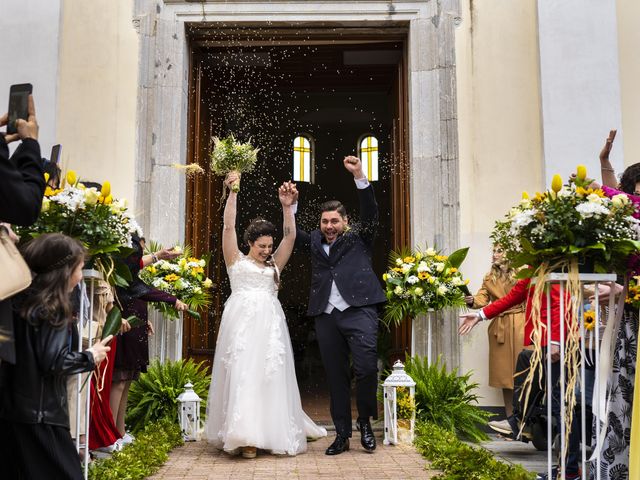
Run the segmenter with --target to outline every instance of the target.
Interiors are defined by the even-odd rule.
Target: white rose
[[[428,256],[434,256],[438,253],[432,248],[428,248],[425,253]]]
[[[618,194],[614,196],[613,196],[611,200],[613,205],[618,206],[616,207],[621,207],[628,204],[629,200],[626,194]]]
[[[403,274],[405,274],[411,270],[412,265],[410,264],[402,264],[401,269]]]
[[[417,270],[419,272],[424,272],[429,270],[429,268],[426,262],[425,261],[421,261],[418,265]]]
[[[401,286],[396,286],[395,290],[394,288],[394,293],[397,295],[401,295],[403,292],[403,290]]]
[[[92,187],[93,188],[88,188],[84,190],[84,200],[87,205],[95,205],[97,202],[100,195],[97,190],[96,188]]]
[[[419,282],[419,278],[413,275],[407,278],[407,282],[411,284],[414,284]]]
[[[403,262],[401,258],[397,258],[395,263],[399,266],[402,265]]]
[[[601,204],[602,202],[602,198],[596,194],[594,193],[590,194],[585,198],[590,202],[592,203]]]
[[[447,287],[443,285],[442,285],[437,288],[437,294],[440,295],[445,295],[448,291]]]
[[[435,267],[437,272],[443,272],[444,268],[445,268],[445,264],[439,262],[434,264]]]

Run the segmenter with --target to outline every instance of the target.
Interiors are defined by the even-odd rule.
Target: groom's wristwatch
[[[487,318],[482,309],[475,313],[477,313],[479,321],[483,321],[487,320]]]

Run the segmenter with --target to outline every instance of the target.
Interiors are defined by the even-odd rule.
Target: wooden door
[[[397,66],[396,79],[391,97],[392,104],[392,111],[394,112],[392,138],[392,149],[393,153],[392,168],[392,241],[394,250],[411,245],[410,218],[410,197],[409,182],[410,168],[408,146],[408,108],[407,85],[406,56],[406,43],[403,55]],[[404,361],[405,353],[410,352],[411,340],[411,320],[407,319],[399,327],[391,327],[391,347],[388,361],[393,362],[396,358]]]

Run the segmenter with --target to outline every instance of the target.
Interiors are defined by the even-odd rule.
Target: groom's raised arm
[[[361,226],[360,235],[363,240],[370,245],[373,243],[376,233],[378,222],[378,208],[373,188],[366,177],[362,169],[362,164],[360,158],[349,156],[344,159],[345,168],[353,174],[358,192],[360,207],[360,214]]]

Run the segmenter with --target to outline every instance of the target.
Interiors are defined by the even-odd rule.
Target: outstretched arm
[[[224,220],[222,239],[222,249],[225,262],[228,268],[236,261],[239,252],[236,231],[236,222],[237,193],[233,191],[231,187],[237,182],[239,182],[239,176],[235,173],[229,173],[225,181],[225,185],[229,188],[229,192],[224,211],[223,222]]]
[[[601,166],[602,184],[612,188],[616,188],[618,184],[615,174],[615,172],[610,162],[609,157],[615,137],[617,133],[617,130],[611,130],[607,139],[599,155]]]
[[[283,237],[278,247],[273,256],[274,261],[281,272],[283,270],[291,255],[295,243],[296,235],[295,216],[292,206],[297,196],[296,186],[291,182],[285,182],[278,190],[279,197],[283,210]]]

